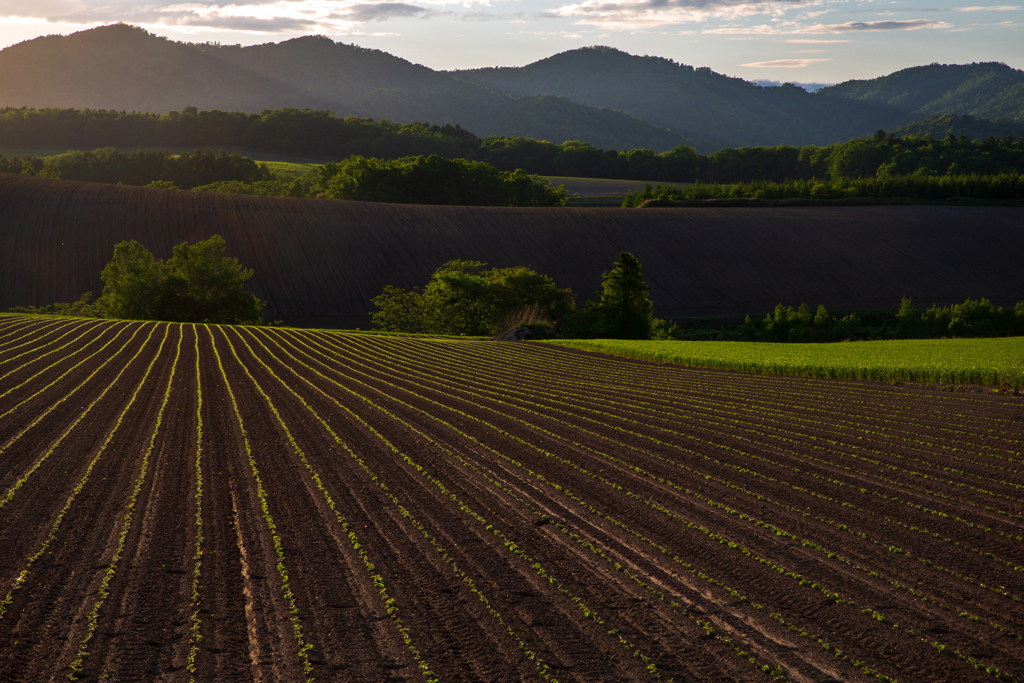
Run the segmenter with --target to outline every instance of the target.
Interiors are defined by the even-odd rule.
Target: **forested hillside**
[[[561,53],[523,67],[440,72],[382,52],[312,36],[254,46],[179,43],[153,35],[140,28],[118,24],[72,34],[39,38],[0,50],[0,107],[105,109],[154,112],[218,110],[254,113],[289,108],[329,111],[343,118],[351,116],[402,122],[419,121],[471,131],[476,135],[533,138],[556,144],[575,139],[602,149],[650,148],[659,153],[685,143],[706,154],[727,147],[791,145],[828,145],[911,124],[918,119],[949,114],[1024,121],[1024,73],[1001,64],[933,65],[906,69],[881,78],[843,83],[811,93],[795,86],[766,87],[660,57],[636,56],[608,47],[588,47]]]
[[[662,150],[687,142],[678,135],[629,115],[550,98],[529,98],[517,101],[488,89],[385,53],[314,36],[249,47],[178,43],[151,34],[140,28],[119,24],[63,36],[47,36],[0,50],[0,107],[67,107],[155,112],[182,111],[189,107],[250,112],[291,107],[329,110],[339,115],[457,125],[482,135],[515,134],[561,142],[575,138],[602,147],[651,147]]]
[[[814,94],[819,97],[834,98],[861,103],[875,103],[894,107],[909,113],[913,120],[943,114],[969,114],[986,119],[1006,118],[1024,120],[1024,72],[1000,63],[977,63],[969,65],[935,64],[904,69],[889,75],[869,80],[854,80],[823,88]]]
[[[958,138],[962,135],[973,141],[982,141],[990,137],[1002,139],[1009,135],[1015,138],[1024,138],[1024,120],[1017,121],[1005,118],[992,121],[965,114],[943,114],[918,120],[906,125],[890,130],[889,133],[898,137],[914,136],[924,138],[942,139],[950,135]]]

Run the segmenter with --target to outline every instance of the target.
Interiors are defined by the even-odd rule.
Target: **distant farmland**
[[[824,303],[829,309],[896,308],[902,295],[913,296],[917,307],[985,296],[1003,306],[1024,299],[1024,279],[1019,275],[1024,209],[994,207],[867,207],[712,209],[523,209],[419,206],[222,195],[81,183],[0,175],[0,308],[75,300],[83,291],[101,292],[99,274],[119,240],[138,239],[160,258],[167,258],[174,243],[204,239],[217,232],[227,240],[230,253],[255,270],[254,291],[269,302],[268,317],[296,323],[358,326],[367,324],[371,298],[389,284],[406,287],[424,283],[439,264],[454,258],[477,259],[499,266],[523,265],[548,274],[586,299],[598,288],[601,273],[621,250],[631,251],[642,261],[658,317],[765,313],[777,304]]]
[[[1020,398],[953,394],[869,383],[751,375],[630,361],[538,344],[404,338],[316,331],[0,316],[0,677],[5,681],[103,680],[243,681],[594,681],[992,682],[1024,677],[1024,516]]]

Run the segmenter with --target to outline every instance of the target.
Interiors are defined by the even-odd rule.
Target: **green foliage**
[[[695,341],[560,340],[548,342],[580,349],[685,366],[773,374],[830,378],[982,384],[992,386],[1009,385],[1017,387],[1024,386],[1024,373],[1020,361],[1024,354],[1024,337],[995,339],[909,340],[870,341],[835,344],[787,344],[739,342]]]
[[[436,334],[479,336],[506,331],[497,329],[513,313],[532,306],[542,309],[554,320],[561,320],[574,310],[574,295],[569,289],[558,289],[551,278],[524,267],[486,269],[486,264],[475,261],[456,260],[447,262],[437,269],[424,289],[403,290],[391,285],[371,301],[379,310],[372,315],[374,328],[395,332],[420,332]]]
[[[544,179],[521,170],[502,172],[488,164],[460,159],[448,160],[436,155],[428,157],[416,156],[389,161],[356,156],[339,163],[321,167],[313,191],[326,198],[401,203],[490,206],[562,206],[566,194],[564,187],[554,188]]]
[[[1024,199],[1024,173],[986,175],[933,176],[925,174],[903,175],[882,175],[875,178],[859,179],[766,181],[725,185],[695,185],[682,187],[660,184],[641,192],[627,192],[622,207],[635,208],[652,199],[673,202],[716,200],[759,200],[778,201],[791,200],[838,201],[863,199],[868,200],[889,200],[904,199],[924,201],[963,199],[1018,201]]]
[[[988,299],[970,300],[945,307],[935,305],[925,310],[916,310],[910,297],[903,298],[897,311],[859,311],[833,315],[821,304],[813,316],[805,304],[796,308],[780,304],[759,323],[749,317],[740,325],[713,319],[706,319],[674,324],[662,323],[658,338],[681,340],[758,341],[771,342],[829,342],[851,340],[999,337],[1024,335],[1024,301],[1011,308],[995,307]]]
[[[58,179],[130,185],[188,189],[216,181],[230,181],[251,182],[271,179],[272,175],[269,170],[250,159],[239,155],[197,150],[190,154],[173,155],[168,151],[146,150],[124,153],[110,147],[84,152],[76,151],[43,159],[33,158],[7,160],[0,154],[0,171],[24,173]]]
[[[1002,139],[1009,135],[1018,138],[1024,137],[1024,122],[1006,118],[990,120],[975,117],[968,114],[942,114],[925,118],[890,130],[891,135],[901,138],[907,137],[928,138],[942,140],[951,135],[957,138],[964,137],[974,142],[981,142],[990,137]]]
[[[35,306],[17,307],[12,307],[9,312],[16,313],[23,313],[33,315],[43,315],[98,318],[104,317],[104,312],[97,302],[92,302],[92,292],[84,292],[78,301],[67,303],[56,303],[40,307]]]
[[[142,245],[134,240],[117,243],[113,258],[100,275],[105,285],[103,293],[97,304],[108,318],[225,324],[261,324],[264,303],[243,288],[254,272],[243,268],[236,258],[223,257],[226,244],[218,234],[192,245],[183,242],[173,248],[173,257],[165,263],[157,259]]]
[[[643,277],[641,264],[630,252],[622,252],[615,261],[612,269],[602,275],[602,289],[598,296],[597,307],[603,318],[602,336],[627,339],[648,339],[651,335],[653,305],[648,296],[650,290]]]

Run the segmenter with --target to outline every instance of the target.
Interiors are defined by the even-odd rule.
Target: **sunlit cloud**
[[[787,39],[782,42],[793,44],[822,44],[845,43],[851,42],[849,40],[841,39]]]
[[[716,35],[775,35],[844,33],[882,31],[931,29],[951,29],[954,25],[944,22],[920,19],[916,20],[896,21],[850,22],[840,24],[819,24],[808,26],[792,22],[782,22],[776,25],[730,26],[707,29],[702,33]],[[807,41],[789,40],[785,42],[846,42],[844,41]]]
[[[759,62],[746,63],[739,66],[743,67],[766,68],[803,68],[816,63],[831,61],[831,59],[825,58],[799,58],[795,59],[783,59]]]
[[[576,24],[598,25],[612,30],[635,30],[702,21],[712,18],[737,18],[760,14],[781,15],[789,9],[820,5],[822,0],[622,0],[586,0],[576,4],[566,5],[546,13],[550,17],[572,18]]]

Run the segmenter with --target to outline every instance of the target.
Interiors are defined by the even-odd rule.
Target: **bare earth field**
[[[641,261],[658,318],[763,315],[778,305],[823,304],[830,310],[897,309],[903,296],[910,296],[919,309],[985,297],[1000,306],[1012,306],[1024,298],[1020,268],[1022,208],[917,206],[626,209],[616,208],[521,208],[430,206],[231,195],[85,183],[0,174],[0,309],[75,301],[85,292],[102,293],[100,275],[119,241],[137,239],[159,259],[170,258],[173,245],[222,235],[230,255],[255,272],[251,291],[267,302],[268,320],[282,319],[294,326],[368,327],[373,298],[388,284],[404,288],[423,285],[440,265],[453,259],[479,260],[496,267],[527,266],[574,290],[581,303],[599,289],[602,274],[621,251],[630,251]]]
[[[531,344],[382,337],[306,331],[18,317],[0,318],[0,680],[24,682],[74,678],[123,681],[510,681],[514,680],[601,681],[974,681],[1024,678],[1024,402],[1007,396],[944,393],[876,384],[694,370]]]

